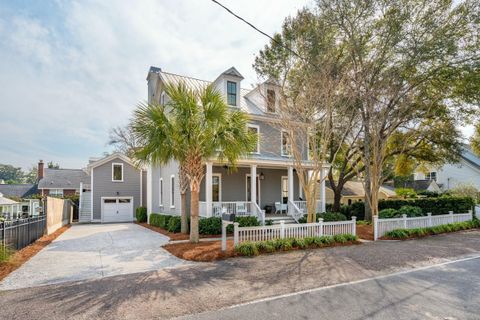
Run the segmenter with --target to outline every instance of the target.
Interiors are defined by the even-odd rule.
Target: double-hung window
[[[123,163],[113,163],[112,166],[112,182],[123,182]]]
[[[290,138],[288,132],[282,130],[281,135],[281,155],[284,156],[291,156],[291,143]]]
[[[159,181],[159,206],[163,206],[163,178],[160,178]]]
[[[436,172],[428,172],[426,175],[426,180],[435,180],[436,182]]]
[[[50,188],[49,193],[50,196],[63,197],[63,189],[51,189]]]
[[[170,206],[171,208],[175,208],[175,176],[173,175],[171,175],[170,180]]]
[[[237,82],[227,81],[227,101],[228,105],[235,106],[237,106]]]
[[[248,131],[253,134],[255,134],[257,138],[256,145],[252,151],[250,152],[255,153],[260,153],[260,136],[259,127],[258,125],[248,124]]]

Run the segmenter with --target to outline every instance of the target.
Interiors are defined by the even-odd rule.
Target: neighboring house
[[[164,90],[166,83],[175,84],[183,82],[191,89],[201,89],[212,83],[222,95],[231,109],[240,110],[248,114],[250,118],[248,129],[256,133],[259,139],[256,150],[247,157],[238,160],[236,171],[232,171],[223,163],[214,158],[207,161],[205,168],[205,176],[201,185],[199,214],[204,217],[217,216],[224,212],[235,213],[239,215],[264,215],[263,211],[272,212],[279,206],[292,212],[305,207],[299,182],[293,167],[286,134],[276,122],[279,99],[278,87],[268,81],[250,90],[241,88],[243,76],[233,67],[222,73],[212,82],[165,72],[159,68],[151,67],[147,76],[148,86],[148,101],[165,104],[169,99]],[[147,205],[148,213],[157,212],[175,215],[181,214],[181,205],[178,178],[178,162],[173,161],[160,167],[149,167],[147,177]],[[325,191],[325,182],[320,185],[320,199],[324,199]],[[326,201],[321,201],[319,206],[322,211]],[[307,146],[304,150],[305,161],[307,162]],[[187,196],[187,207],[190,201]]]
[[[346,182],[342,191],[341,204],[346,204],[348,205],[354,202],[365,201],[365,192],[363,182],[359,181],[350,181]],[[386,186],[381,186],[379,190],[379,200],[398,198],[397,194],[393,189]],[[334,203],[334,194],[332,190],[329,186],[329,184],[327,181],[326,198],[326,203]]]
[[[41,159],[38,164],[38,187],[39,193],[43,196],[56,196],[61,197],[78,194],[80,193],[80,183],[88,183],[90,179],[87,173],[82,169],[64,169],[44,168],[44,164]]]
[[[440,167],[432,167],[428,168],[427,172],[421,171],[419,170],[414,173],[414,180],[431,180],[435,181],[442,191],[445,191],[453,188],[459,184],[473,184],[478,189],[480,189],[480,158],[473,153],[469,146],[464,146],[458,162],[456,163],[446,164]]]
[[[142,182],[144,178],[144,173],[136,167],[132,161],[124,155],[119,153],[116,153],[100,159],[93,159],[88,165],[85,171],[88,178],[79,185],[80,195],[80,201],[79,222],[133,222],[135,209],[142,205],[144,196]]]
[[[439,193],[443,191],[441,189],[440,187],[435,180],[431,180],[425,179],[427,180],[419,180],[407,181],[403,183],[401,187],[404,188],[409,188],[414,190],[417,192],[423,191],[427,191]]]
[[[1,193],[6,197],[19,198],[26,199],[37,195],[38,191],[37,184],[0,184],[0,193]]]

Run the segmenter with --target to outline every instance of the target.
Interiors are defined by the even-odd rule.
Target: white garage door
[[[118,222],[133,221],[133,198],[128,198],[120,197],[118,198],[106,198],[102,199],[102,222]]]

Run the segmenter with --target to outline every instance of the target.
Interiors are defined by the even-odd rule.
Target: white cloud
[[[0,126],[2,130],[0,145],[10,145],[0,155],[0,163],[10,163],[27,167],[41,158],[58,162],[65,167],[79,167],[85,164],[89,156],[100,154],[107,149],[108,130],[113,126],[126,123],[136,103],[146,98],[146,73],[151,64],[168,71],[213,80],[218,74],[231,66],[236,66],[245,77],[246,84],[256,83],[256,76],[251,67],[255,54],[269,41],[210,1],[177,0],[161,1],[88,1],[58,2],[54,14],[44,15],[26,10],[15,10],[15,15],[0,10]],[[280,30],[284,18],[310,1],[285,0],[281,1],[231,1],[222,1],[232,9],[270,34]]]

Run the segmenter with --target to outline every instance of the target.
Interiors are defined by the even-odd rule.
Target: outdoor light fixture
[[[118,192],[117,190],[116,195],[119,195],[119,191]]]
[[[264,176],[263,172],[261,172],[259,178],[261,179],[259,180],[264,180],[265,176]]]

